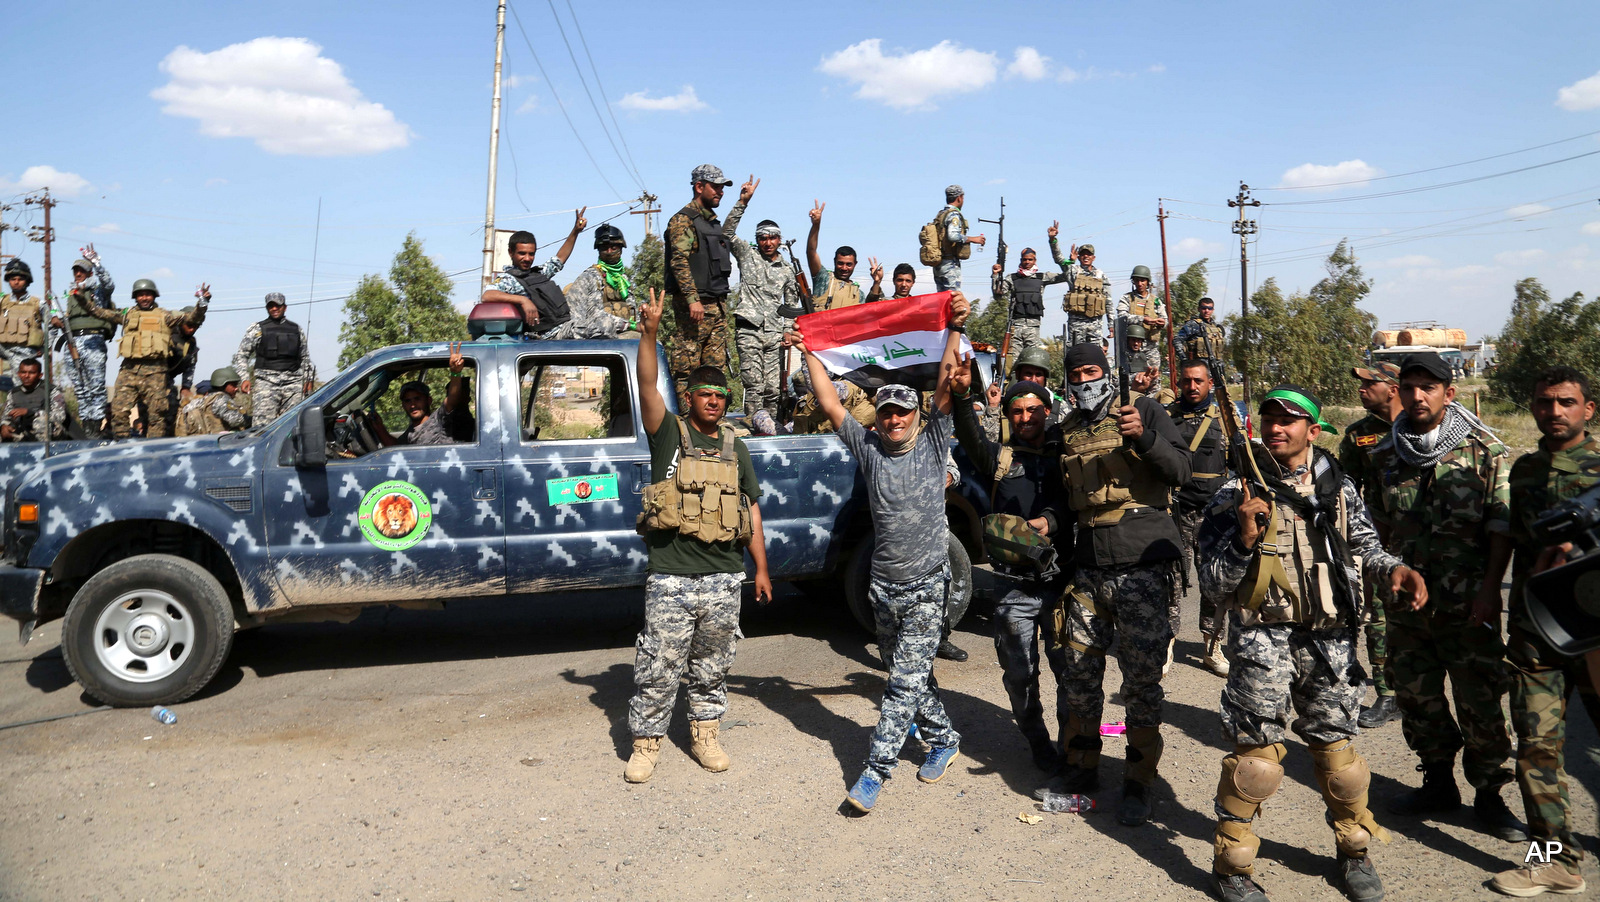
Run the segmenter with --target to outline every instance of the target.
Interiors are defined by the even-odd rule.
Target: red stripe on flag
[[[910,332],[933,332],[946,330],[948,324],[951,293],[944,291],[900,299],[858,304],[848,307],[802,315],[796,321],[807,347],[814,352],[844,345],[865,342]]]

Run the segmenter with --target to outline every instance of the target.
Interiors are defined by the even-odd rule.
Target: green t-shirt
[[[733,541],[708,543],[671,531],[655,530],[644,536],[649,550],[648,572],[678,575],[703,575],[717,573],[744,573],[744,552]],[[681,449],[678,417],[670,414],[664,417],[657,431],[649,437],[652,483],[674,477]],[[740,491],[754,504],[759,497],[760,491],[748,450],[741,438],[734,441],[738,462]],[[708,437],[692,427],[688,429],[692,449],[717,452],[721,450],[722,440],[720,428],[717,438]]]

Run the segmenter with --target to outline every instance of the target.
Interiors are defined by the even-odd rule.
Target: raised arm
[[[450,346],[450,356],[448,362],[450,376],[447,388],[445,407],[450,413],[455,414],[467,409],[468,397],[468,382],[463,373],[465,361],[461,351],[461,342],[452,342]]]
[[[648,434],[654,435],[660,427],[667,413],[665,401],[658,389],[659,369],[657,346],[657,334],[663,311],[662,298],[654,288],[649,288],[649,302],[642,306],[640,312],[640,337],[636,365],[636,370],[640,385],[639,389],[640,405],[644,425]]]
[[[586,207],[582,207],[575,212],[575,219],[572,229],[558,250],[556,256],[563,266],[566,263],[575,247],[577,237],[583,232],[587,225],[585,217]]]
[[[932,399],[933,405],[946,414],[951,413],[951,378],[957,366],[960,344],[963,334],[962,329],[970,311],[970,305],[961,291],[952,291],[947,342],[941,359],[939,380]]]
[[[830,377],[821,361],[806,348],[803,338],[792,345],[798,347],[804,355],[812,391],[819,407],[828,418],[836,432],[841,428],[847,415]]]
[[[825,207],[825,203],[814,200],[814,207],[809,213],[811,223],[806,246],[808,266],[810,270],[813,285],[824,267],[818,253],[818,247],[820,231],[820,224]]]

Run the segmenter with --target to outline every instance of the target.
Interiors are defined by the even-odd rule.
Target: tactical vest
[[[959,219],[961,224],[959,231],[961,235],[965,236],[968,230],[968,224],[961,212],[957,209],[948,206],[935,215],[934,223],[937,228],[941,254],[942,259],[953,259],[966,260],[970,258],[972,252],[970,243],[962,243],[958,246],[953,245],[948,239],[948,231],[947,227],[949,218],[953,216]]]
[[[44,336],[39,324],[40,310],[40,300],[36,297],[30,296],[23,300],[16,300],[15,295],[7,295],[0,303],[0,344],[11,345],[24,345],[30,347],[42,347],[44,343]]]
[[[1082,317],[1096,318],[1105,316],[1108,303],[1108,293],[1105,279],[1098,272],[1092,273],[1086,270],[1080,270],[1073,280],[1072,287],[1064,299],[1064,309],[1071,314]]]
[[[6,399],[6,405],[8,409],[20,408],[28,412],[21,422],[13,424],[25,428],[43,409],[45,392],[42,380],[32,391],[23,391],[20,386],[11,392]]]
[[[169,358],[168,379],[179,378],[188,367],[190,363],[196,359],[198,352],[198,345],[192,337],[183,333],[181,327],[173,327],[170,331],[172,354]]]
[[[1226,447],[1220,422],[1220,410],[1213,398],[1204,410],[1188,410],[1175,401],[1167,410],[1181,433],[1198,421],[1194,434],[1187,441],[1192,467],[1191,479],[1177,494],[1185,509],[1197,509],[1203,506],[1220,487],[1227,474]]]
[[[1135,292],[1131,292],[1126,295],[1127,301],[1127,311],[1129,315],[1139,317],[1153,317],[1157,315],[1156,306],[1158,299],[1157,295],[1153,291],[1142,297]]]
[[[210,409],[210,403],[215,395],[203,395],[188,402],[181,411],[176,426],[175,434],[180,437],[194,435],[214,434],[229,431],[219,418]]]
[[[1079,411],[1075,411],[1062,423],[1063,439],[1062,469],[1069,495],[1069,505],[1077,513],[1079,527],[1115,525],[1130,510],[1139,508],[1166,509],[1170,501],[1169,488],[1148,463],[1135,456],[1130,448],[1124,447],[1116,416],[1107,415],[1095,423],[1088,423]]]
[[[859,287],[853,283],[841,280],[830,274],[827,290],[823,296],[814,300],[818,302],[815,306],[817,310],[829,310],[856,305],[862,302],[863,296]]]
[[[170,329],[166,322],[167,313],[159,307],[146,311],[133,307],[124,314],[123,333],[118,347],[119,353],[125,360],[164,360],[173,352]]]
[[[1236,590],[1235,599],[1240,607],[1241,622],[1246,627],[1262,623],[1302,623],[1316,630],[1337,627],[1343,623],[1336,600],[1334,567],[1347,566],[1349,562],[1331,561],[1329,547],[1318,528],[1308,523],[1286,504],[1273,504],[1273,514],[1258,542],[1259,551]],[[1348,514],[1343,492],[1339,492],[1336,528],[1348,538]],[[1309,497],[1316,487],[1310,482],[1291,486],[1297,494]]]
[[[732,270],[732,257],[728,241],[722,234],[720,222],[704,215],[691,204],[679,212],[689,217],[697,234],[697,249],[689,256],[688,261],[696,292],[706,300],[723,300],[729,292],[729,280]],[[665,276],[665,287],[670,294],[679,297],[687,296],[686,290],[680,286],[674,273],[672,256],[678,253],[670,244]]]
[[[274,320],[270,317],[258,323],[260,334],[256,346],[254,369],[284,372],[297,370],[300,366],[302,333],[299,327],[286,319]]]
[[[1044,313],[1043,300],[1043,279],[1036,275],[1028,276],[1020,274],[1012,274],[1012,316],[1016,318],[1041,319]]]
[[[1218,324],[1195,320],[1201,324],[1201,330],[1186,340],[1184,350],[1187,359],[1221,359],[1223,350],[1223,330]]]
[[[90,306],[98,306],[90,290],[74,289],[69,293],[67,302],[68,328],[73,334],[84,333],[97,333],[106,338],[110,338],[115,328],[111,324],[89,314]]]
[[[589,268],[595,271],[600,283],[600,295],[605,312],[625,320],[632,320],[635,315],[631,300],[623,298],[620,291],[605,280],[605,271],[597,264]]]
[[[642,508],[637,520],[637,530],[642,536],[654,531],[673,531],[706,543],[733,542],[742,549],[752,540],[750,501],[739,490],[739,467],[734,435],[731,429],[723,426],[721,451],[697,451],[692,448],[689,433],[691,426],[685,418],[678,417],[680,449],[676,471],[672,477],[650,484],[642,492]]]
[[[542,270],[532,270],[526,275],[512,274],[523,287],[538,312],[539,322],[530,328],[534,334],[545,334],[570,321],[571,313],[563,292]]]

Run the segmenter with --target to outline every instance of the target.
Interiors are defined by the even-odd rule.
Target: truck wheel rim
[[[186,606],[168,593],[156,590],[142,590],[123,594],[105,608],[96,620],[93,638],[95,655],[100,664],[118,678],[129,682],[146,683],[161,680],[181,668],[189,658],[194,644],[194,620]]]

